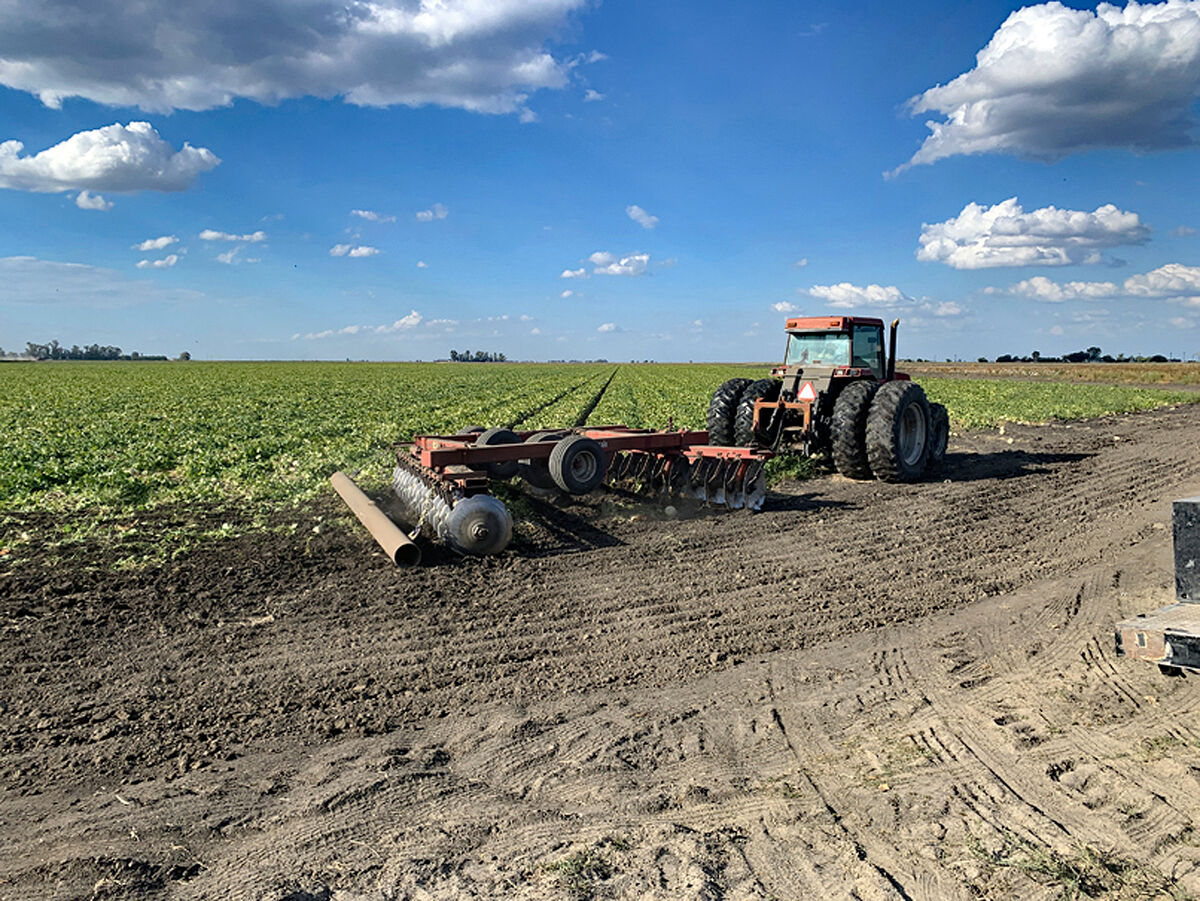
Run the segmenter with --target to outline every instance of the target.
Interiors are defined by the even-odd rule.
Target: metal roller
[[[440,487],[431,486],[417,474],[397,465],[393,478],[393,488],[411,522],[415,524],[417,531],[425,531],[460,553],[479,556],[498,554],[506,548],[512,538],[512,518],[504,503],[489,495],[477,495],[467,498],[455,495]]]

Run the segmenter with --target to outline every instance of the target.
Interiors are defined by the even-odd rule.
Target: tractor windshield
[[[826,332],[796,333],[792,332],[789,336],[784,365],[815,366],[846,366],[850,364],[850,335],[846,333]]]

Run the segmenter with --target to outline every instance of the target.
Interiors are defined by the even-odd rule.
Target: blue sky
[[[218,20],[207,5],[148,0],[135,20],[120,2],[14,2],[0,10],[0,290],[0,347],[54,339],[205,358],[434,360],[453,349],[491,349],[519,359],[771,360],[780,354],[787,314],[839,312],[902,318],[901,355],[945,359],[1040,351],[1047,356],[1097,344],[1110,353],[1200,354],[1200,159],[1195,118],[1200,81],[1200,0],[1121,6],[923,2],[860,5],[558,0],[373,0],[245,0]]]

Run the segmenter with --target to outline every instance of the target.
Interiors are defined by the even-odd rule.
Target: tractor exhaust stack
[[[886,377],[886,381],[893,381],[895,374],[896,353],[897,343],[897,332],[900,320],[897,318],[892,321],[890,329],[888,355]]]
[[[370,533],[396,566],[413,566],[419,563],[421,558],[420,548],[358,488],[356,484],[341,471],[337,471],[330,478],[331,483],[346,504]]]

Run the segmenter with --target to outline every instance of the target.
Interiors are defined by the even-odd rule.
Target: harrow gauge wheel
[[[551,476],[547,460],[538,458],[519,461],[519,473],[522,479],[530,485],[536,488],[546,490],[555,490],[559,487]],[[536,432],[527,438],[524,443],[528,444],[549,442],[561,440],[562,432]]]
[[[605,476],[607,463],[603,449],[597,441],[582,435],[571,435],[558,442],[552,452],[549,462],[549,472],[556,485],[569,494],[586,494],[598,486]]]
[[[481,432],[475,443],[476,447],[520,443],[520,438],[512,430],[497,427]],[[486,470],[489,476],[494,479],[509,479],[517,475],[519,470],[519,461],[514,459],[487,463]]]

